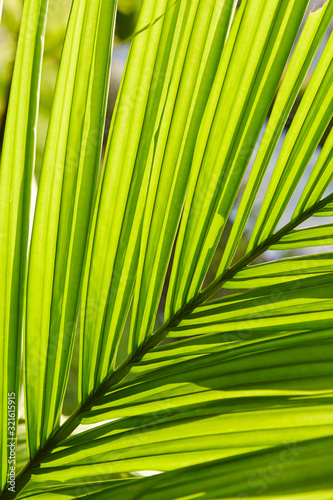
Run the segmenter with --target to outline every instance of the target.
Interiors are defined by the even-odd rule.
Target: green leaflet
[[[152,4],[145,2],[142,7],[137,28],[140,35],[134,37],[126,67],[125,74],[114,112],[99,190],[93,216],[93,221],[83,282],[82,305],[80,373],[79,392],[81,400],[85,400],[100,380],[105,377],[105,365],[109,370],[110,356],[114,355],[116,347],[127,313],[136,271],[138,252],[138,240],[150,171],[150,165],[146,167],[147,151],[145,142],[140,143],[143,162],[135,169],[140,139],[146,111],[149,90],[153,82],[155,61],[164,19],[168,25],[179,5],[171,6],[166,16],[160,17],[165,11],[167,1]],[[114,339],[107,339],[108,328],[104,335],[106,316],[109,324],[108,307],[114,310],[113,333]],[[148,115],[147,132],[148,141],[152,135],[150,119],[154,120],[154,115]],[[149,29],[145,29],[154,19],[158,19]],[[116,261],[118,249],[120,253]],[[159,96],[159,86],[156,91]],[[131,225],[134,217],[135,224]]]
[[[132,316],[132,332],[134,348],[141,344],[152,330],[176,232],[184,201],[192,160],[196,137],[216,72],[220,54],[223,48],[232,12],[233,1],[196,3],[192,1],[190,12],[192,18],[188,16],[174,66],[171,87],[165,82],[168,93],[165,106],[161,106],[162,114],[158,128],[158,140],[154,146],[152,175],[148,193],[144,219],[139,262]]]
[[[246,397],[270,396],[291,396],[287,390],[288,386],[293,392],[294,396],[302,396],[302,387],[310,395],[316,393],[316,383],[312,380],[305,380],[312,367],[306,365],[306,360],[310,359],[313,351],[313,361],[323,360],[323,367],[312,365],[318,376],[322,373],[330,375],[326,382],[323,378],[317,386],[319,393],[331,392],[332,371],[325,361],[329,361],[332,329],[319,331],[317,336],[319,345],[314,347],[316,337],[311,331],[287,337],[280,329],[275,338],[264,338],[254,342],[239,340],[233,344],[219,341],[214,344],[214,336],[198,337],[164,346],[157,350],[153,358],[144,357],[143,362],[146,366],[144,374],[137,370],[141,365],[134,366],[133,371],[140,374],[135,379],[118,385],[115,389],[96,401],[90,412],[84,414],[83,423],[95,422],[98,414],[106,419],[132,416],[135,422],[137,416],[152,411],[160,411],[163,418],[169,418],[168,413],[182,413],[187,406],[189,410],[197,403],[214,402],[236,398],[235,405],[239,404],[241,408],[251,407],[251,401]],[[200,343],[205,350],[196,349],[200,356],[185,359],[188,347],[195,346],[199,347]],[[299,383],[293,382],[296,369],[291,367],[294,358],[295,365],[303,365],[303,370],[299,370]],[[272,381],[283,382],[279,391]],[[252,404],[260,406],[266,400],[260,399]],[[112,424],[126,429],[121,421]],[[174,365],[170,364],[170,356],[174,356],[175,361]],[[148,377],[149,370],[154,370],[154,377]],[[228,401],[223,401],[231,411],[233,406],[228,407]],[[239,398],[242,393],[245,399]]]
[[[17,444],[17,468],[19,469],[23,467],[26,463],[28,459],[27,449],[26,445],[26,441],[25,424],[23,423],[19,423],[17,429],[17,437],[18,435]]]
[[[333,91],[332,87],[333,69],[332,59],[333,55],[333,36],[331,35],[305,93],[288,133],[271,180],[263,203],[248,247],[248,251],[252,249],[266,239],[274,230],[303,172],[332,117],[333,111]]]
[[[16,393],[16,421],[19,395],[21,357],[23,301],[28,241],[31,181],[35,162],[35,139],[34,128],[36,127],[40,79],[46,17],[48,1],[27,0],[24,6],[10,95],[1,159],[0,176],[0,305],[0,350],[4,354],[0,374],[0,384],[2,389],[0,405],[1,439],[0,471],[1,489],[6,485],[8,432],[7,419],[7,394]],[[1,1],[0,14],[3,7]]]
[[[38,488],[39,481],[55,480],[61,471],[62,482],[76,481],[88,474],[99,480],[106,474],[136,470],[140,467],[156,470],[172,470],[176,468],[218,458],[233,457],[240,461],[245,453],[278,447],[288,441],[297,447],[305,439],[312,439],[330,435],[332,427],[332,406],[328,395],[332,390],[332,370],[330,363],[332,352],[332,331],[318,332],[317,341],[300,337],[288,343],[283,338],[225,350],[204,356],[199,359],[186,360],[175,365],[169,363],[154,372],[154,377],[149,377],[149,369],[137,379],[119,384],[83,417],[82,424],[104,419],[119,419],[79,434],[59,443],[58,447],[41,463],[41,467],[33,475],[31,487]]]
[[[310,13],[294,51],[279,90],[263,137],[260,143],[259,149],[242,197],[220,264],[217,275],[221,275],[230,265],[236,251],[254,203],[256,196],[282,130],[310,64],[331,19],[333,14],[333,3],[328,1],[322,9]],[[316,192],[311,197],[311,201],[306,208],[318,201],[325,188],[325,182],[319,182],[321,173],[326,165],[326,156],[330,154],[331,150],[328,141],[324,148],[327,153],[321,155],[321,159],[316,166],[303,196],[313,191],[314,184],[316,183]],[[330,172],[327,167],[326,173]],[[301,207],[305,209],[305,205]]]
[[[26,409],[30,454],[34,455],[50,435],[58,423],[67,380],[75,330],[78,294],[93,195],[99,164],[104,120],[110,68],[111,46],[116,2],[103,1],[96,2],[88,1],[82,2],[75,1],[73,5],[61,61],[44,155],[33,229],[28,271],[25,352]]]
[[[328,137],[325,142],[324,146],[313,170],[297,205],[294,212],[293,217],[297,217],[305,210],[318,201],[331,181],[333,176],[332,174],[333,166],[333,128],[332,128]]]
[[[35,498],[49,500],[58,500],[62,498],[66,500],[79,497],[78,495],[90,494],[96,492],[103,491],[111,486],[115,486],[123,483],[128,480],[138,479],[138,475],[122,474],[123,479],[116,478],[114,479],[110,479],[110,475],[104,480],[90,482],[77,480],[75,482],[71,481],[58,486],[58,487],[50,489],[47,482],[43,483],[39,481],[38,488],[32,486],[26,490],[26,494],[20,495],[17,498]],[[31,489],[31,495],[28,494]]]
[[[137,482],[111,488],[99,493],[93,494],[88,497],[94,500],[105,500],[111,497],[116,500],[124,498],[122,495],[132,498],[151,500],[155,498],[162,500],[198,498],[203,499],[220,499],[235,500],[242,497],[253,498],[301,500],[305,499],[328,500],[332,486],[332,465],[329,459],[333,449],[333,437],[322,438],[302,442],[297,445],[282,446],[265,451],[242,456],[237,461],[234,458],[209,462],[204,465],[183,469]],[[317,457],[316,466],[313,466],[313,456]]]
[[[303,333],[289,337],[279,330],[276,339],[264,339],[258,342],[240,340],[232,346],[220,341],[214,344],[214,337],[207,337],[205,348],[196,359],[188,355],[198,339],[192,337],[189,341],[170,344],[156,350],[152,364],[144,357],[137,367],[145,366],[144,373],[139,377],[117,385],[107,394],[95,402],[86,413],[81,414],[83,424],[111,419],[120,419],[92,429],[59,443],[59,447],[42,463],[42,469],[32,478],[36,488],[39,481],[56,478],[60,470],[65,481],[81,478],[92,471],[96,456],[99,464],[94,466],[94,474],[101,478],[104,474],[134,470],[139,467],[167,470],[220,457],[237,456],[240,460],[244,453],[279,445],[287,440],[295,445],[299,440],[329,435],[331,431],[331,408],[327,406],[327,396],[332,390],[331,342],[333,329],[310,332],[307,324]],[[304,303],[306,289],[312,291],[316,280],[303,279],[296,287]],[[205,307],[195,313],[199,324],[205,319]],[[282,292],[275,300],[286,300]],[[260,298],[264,293],[259,289],[255,292]],[[173,360],[178,362],[170,364],[170,351]],[[183,332],[180,323],[178,336]],[[288,428],[293,417],[293,428]],[[152,369],[154,377],[148,376]]]
[[[291,232],[285,236],[276,244],[271,247],[273,249],[284,249],[301,248],[319,246],[328,245],[332,245],[333,241],[333,224],[327,224],[327,225],[311,227],[305,229],[295,230]]]
[[[245,267],[242,271],[238,272],[232,279],[224,284],[224,287],[228,289],[243,289],[256,288],[269,285],[273,285],[310,277],[319,274],[324,274],[333,271],[333,257],[331,253],[309,255],[300,257],[288,258],[262,264]]]
[[[328,204],[317,212],[314,213],[314,216],[319,217],[331,217],[333,214],[333,203],[329,203],[331,204]]]
[[[273,332],[285,326],[286,331],[310,329],[319,327],[326,328],[333,326],[333,316],[331,312],[333,296],[330,284],[332,277],[331,272],[312,277],[260,288],[239,294],[209,302],[193,310],[191,314],[180,322],[178,326],[172,330],[172,335],[178,337],[182,335],[191,335],[200,333],[227,332],[242,332],[247,331],[249,335],[257,331],[269,331]],[[200,316],[200,322],[196,321]]]
[[[94,241],[91,237],[91,263],[89,281],[84,299],[87,313],[82,331],[83,337],[83,376],[89,377],[90,390],[107,375],[115,353],[131,298],[133,285],[137,273],[137,284],[133,312],[132,339],[129,343],[129,352],[145,339],[155,314],[184,198],[195,136],[215,72],[219,54],[224,42],[233,4],[228,1],[198,6],[200,2],[186,2],[171,5],[165,16],[153,26],[156,33],[143,33],[144,37],[134,39],[126,70],[131,86],[122,89],[120,95],[110,137],[105,165],[104,179],[101,188]],[[154,60],[153,85],[147,77],[147,71],[138,73],[138,52]],[[134,101],[138,86],[143,84],[151,90],[143,102]],[[126,101],[134,103],[127,118],[122,111]],[[133,145],[133,154],[123,156],[128,139]],[[135,156],[134,137],[142,128],[142,132]],[[110,251],[106,254],[104,239],[107,233],[110,243]],[[161,243],[156,256],[155,244],[158,238]],[[96,334],[90,325],[94,325],[100,337],[96,343]],[[162,213],[166,217],[162,229],[160,222]],[[144,43],[150,46],[148,50],[141,50]],[[213,17],[207,16],[207,8],[213,13]],[[140,115],[142,122],[133,121],[133,115],[138,120]],[[101,228],[98,224],[98,219],[104,221]],[[101,297],[96,308],[96,296]],[[138,263],[139,249],[142,257]],[[114,168],[114,164],[118,165],[118,172]],[[141,14],[144,22],[144,8]]]
[[[166,306],[166,318],[175,313],[199,291],[225,224],[250,157],[277,86],[307,2],[266,2],[250,1],[243,3],[238,11],[219,65],[218,73],[213,85],[209,102],[204,115],[197,141],[184,211],[177,241]]]

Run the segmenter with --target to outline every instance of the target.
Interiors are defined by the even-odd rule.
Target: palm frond
[[[17,228],[0,248],[8,268],[0,268],[6,286],[0,304],[4,329],[3,345],[6,355],[2,377],[5,387],[14,380],[18,392],[19,371],[9,374],[20,361],[20,320],[15,307],[22,294],[25,311],[24,379],[29,461],[16,477],[17,498],[165,499],[216,498],[312,499],[327,500],[333,496],[332,437],[333,255],[327,250],[332,241],[333,194],[326,191],[333,179],[331,130],[299,196],[297,189],[314,153],[327,130],[333,114],[333,34],[329,38],[288,131],[270,179],[246,250],[241,253],[248,224],[256,209],[255,203],[281,134],[307,72],[333,16],[333,0],[309,15],[285,70],[309,1],[305,0],[243,0],[239,8],[232,0],[162,0],[158,2],[143,0],[111,124],[102,170],[98,176],[105,116],[116,2],[105,0],[74,0],[65,40],[45,150],[29,257],[26,295],[24,287],[27,223],[10,200],[10,188],[18,199],[20,180],[10,186],[10,172],[27,180],[25,187],[28,194],[34,156],[33,122],[36,112],[41,46],[27,43],[30,66],[23,65],[18,51],[18,83],[24,70],[36,86],[24,106],[9,111],[1,168],[2,184],[4,217],[1,228]],[[80,332],[79,407],[61,426],[60,419],[77,325]],[[11,141],[24,123],[26,134],[19,159]],[[289,257],[258,263],[269,252],[288,250]],[[233,225],[222,253],[218,246],[233,212]],[[162,297],[165,321],[157,330],[155,325]],[[217,263],[215,277],[203,285],[214,258]],[[2,458],[6,458],[6,417],[2,429]],[[316,248],[319,253],[302,255],[300,248]],[[128,350],[125,361],[118,355],[121,343]],[[153,477],[141,477],[143,469],[159,473]],[[256,152],[256,145],[270,109],[270,115]],[[321,216],[321,224],[308,227],[313,218]],[[240,187],[247,171],[249,175],[243,194]],[[14,103],[19,91],[13,85],[11,98]],[[292,197],[296,198],[290,216],[288,210]],[[18,322],[9,330],[11,314]],[[13,337],[16,352],[7,347]],[[6,466],[2,468],[3,486],[6,480]],[[8,411],[3,397],[2,416]],[[5,490],[2,498],[13,498]]]
[[[47,7],[47,1],[27,0],[24,7],[11,88],[11,92],[1,157],[0,180],[0,309],[0,325],[1,351],[3,355],[3,361],[0,373],[0,383],[2,390],[0,409],[1,430],[0,435],[1,457],[0,461],[1,489],[5,488],[6,483],[8,449],[7,444],[9,420],[8,411],[8,395],[18,396],[21,372],[21,355],[23,306],[28,242],[31,182],[34,168],[36,139],[34,133],[37,117],[38,101]]]
[[[115,10],[115,2],[81,2],[73,3],[60,66],[45,150],[36,206],[28,270],[25,336],[25,394],[30,454],[34,455],[52,433],[54,426],[59,423],[61,408],[67,381],[75,331],[78,296],[91,208],[98,171],[106,105],[106,97],[109,80],[112,38]]]

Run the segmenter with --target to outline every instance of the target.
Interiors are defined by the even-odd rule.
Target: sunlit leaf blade
[[[327,273],[300,280],[265,287],[209,302],[195,310],[186,318],[181,321],[177,328],[173,328],[172,335],[176,337],[183,335],[192,335],[201,333],[244,332],[265,332],[270,331],[273,336],[275,331],[283,328],[287,331],[295,331],[306,329],[327,328],[333,326],[332,302],[333,298],[332,290],[329,285],[333,274]],[[197,316],[202,317],[202,321],[197,323]],[[206,318],[204,322],[201,314]]]
[[[333,12],[333,2],[327,2],[322,8],[309,14],[302,32],[285,73],[272,110],[248,180],[226,245],[217,274],[221,275],[231,263],[247,222],[257,194],[277,142],[291,110],[300,87],[316,51],[332,18]],[[316,183],[327,161],[326,157],[332,153],[328,142],[326,148],[327,153],[322,156],[315,170],[319,173],[313,174],[304,193],[303,198],[306,193],[312,192],[311,186],[316,185],[316,189],[322,194],[323,183]],[[307,208],[317,201],[318,196],[312,196]]]
[[[103,481],[101,477],[98,481],[81,480],[73,481],[72,479],[67,482],[65,481],[61,484],[55,487],[50,486],[48,482],[43,483],[38,481],[38,484],[32,483],[29,488],[26,488],[24,492],[18,495],[17,499],[32,499],[36,498],[42,500],[60,500],[62,499],[67,500],[74,499],[101,491],[108,490],[112,486],[123,485],[125,481],[139,479],[138,475],[121,474],[117,474],[115,479],[110,479],[110,474]],[[123,479],[119,479],[119,476],[123,476]]]
[[[140,85],[144,106],[134,99],[137,93],[135,84],[121,90],[111,131],[105,165],[105,176],[118,176],[128,170],[133,172],[133,176],[125,175],[132,184],[127,198],[121,195],[122,202],[116,204],[115,185],[108,186],[104,180],[99,194],[100,204],[95,213],[95,239],[91,238],[90,250],[87,270],[91,271],[83,289],[88,291],[84,298],[86,315],[83,333],[82,353],[93,368],[87,368],[86,373],[95,385],[105,378],[115,357],[116,350],[131,298],[136,271],[139,248],[145,254],[141,237],[142,226],[150,228],[151,208],[158,182],[161,201],[155,204],[156,215],[166,212],[163,203],[168,203],[169,223],[162,228],[167,240],[163,251],[159,281],[155,287],[151,274],[149,282],[152,288],[154,302],[158,300],[183,202],[190,163],[188,158],[180,171],[179,149],[190,158],[196,132],[215,71],[220,51],[223,45],[233,4],[222,2],[215,7],[212,1],[209,8],[215,16],[207,16],[208,5],[198,7],[198,2],[172,3],[162,16],[156,18],[154,30],[161,24],[154,45],[150,39],[153,35],[145,29],[147,21],[142,10],[144,28],[134,38],[126,71],[127,78],[133,80],[138,77],[136,85]],[[142,128],[137,154],[121,156],[128,140],[132,141],[139,130],[138,123]],[[139,107],[143,122],[133,122],[131,113],[127,118],[129,125],[124,122],[123,107],[127,101],[135,103],[132,113],[139,118]],[[99,240],[105,237],[106,231],[110,231],[110,252],[99,253]],[[177,209],[172,211],[166,187],[169,183],[174,193],[173,200],[177,200]],[[97,329],[101,330],[99,344],[88,325],[97,320]],[[121,214],[121,205],[124,209],[123,218],[113,218],[110,214],[103,220],[107,210],[117,210],[117,214]],[[137,68],[138,61],[137,52],[146,55],[140,75]],[[147,79],[148,68],[154,60],[153,86]],[[156,216],[152,224],[152,232],[160,231],[160,222]],[[173,164],[179,173],[178,183],[173,180],[174,170],[169,167]],[[96,307],[96,289],[101,296],[100,306]],[[195,97],[188,89],[190,76]],[[105,271],[101,274],[100,262],[105,262]],[[119,131],[124,146],[119,146]],[[150,46],[142,52],[143,42]],[[203,52],[202,59],[198,57],[198,49]],[[141,87],[140,78],[145,81],[145,87]],[[114,164],[119,165],[119,173],[115,171]],[[95,352],[98,357],[93,369]],[[137,323],[140,329],[141,311]],[[96,258],[100,267],[93,266]],[[121,190],[130,189],[122,184]],[[147,199],[148,185],[151,195]],[[141,222],[146,209],[145,222]],[[171,145],[165,151],[166,143]],[[165,167],[161,171],[161,161]],[[150,249],[147,255],[152,257]],[[154,313],[155,303],[151,307]],[[146,35],[146,42],[141,38]],[[117,140],[117,147],[112,146]],[[91,344],[91,349],[85,347]]]
[[[137,27],[138,34],[133,39],[110,130],[103,172],[94,213],[84,278],[81,309],[81,358],[79,389],[80,397],[84,401],[98,383],[108,373],[129,307],[136,271],[143,214],[150,174],[150,162],[148,158],[150,143],[153,137],[156,114],[156,103],[160,98],[161,87],[160,82],[164,78],[160,60],[156,59],[160,40],[168,36],[168,28],[179,5],[172,2],[166,12],[168,1],[155,3],[143,2]],[[164,20],[166,24],[166,34],[163,33]],[[168,50],[164,56],[168,59]]]
[[[332,85],[333,71],[333,34],[331,34],[298,109],[285,140],[270,182],[248,247],[249,251],[266,239],[274,230],[290,199],[292,194],[324,132],[332,117],[333,111],[333,89]]]
[[[205,464],[179,470],[150,478],[143,479],[139,482],[131,483],[88,496],[93,500],[106,500],[111,497],[115,500],[120,500],[125,497],[148,500],[153,500],[157,498],[161,500],[197,499],[218,499],[235,500],[239,498],[262,498],[266,500],[276,499],[287,500],[328,500],[332,497],[333,483],[332,477],[333,467],[330,459],[333,449],[333,436],[304,441],[294,445],[286,444],[282,446],[240,457],[209,462]],[[313,460],[315,456],[315,466]]]
[[[333,272],[333,255],[330,253],[323,254],[309,255],[300,257],[288,258],[246,267],[235,275],[232,279],[228,281],[224,284],[224,288],[229,289],[243,289],[256,288],[269,285],[273,285],[310,277],[319,274],[323,274]]]
[[[225,224],[239,186],[275,92],[290,50],[306,7],[306,2],[266,2],[250,1],[242,3],[238,11],[229,36],[212,89],[210,101],[206,109],[198,136],[185,206],[175,251],[175,255],[167,301],[167,318],[177,311],[199,291]]]
[[[329,245],[333,244],[333,224],[326,224],[328,225],[310,227],[305,229],[295,230],[291,232],[284,237],[276,244],[271,247],[273,249],[287,249],[302,248],[318,246]]]
[[[23,295],[28,241],[31,181],[35,162],[35,131],[39,98],[39,89],[47,7],[48,1],[27,0],[24,6],[13,75],[1,157],[0,178],[0,336],[2,359],[0,374],[1,397],[0,408],[1,435],[0,468],[1,489],[6,485],[8,432],[7,417],[7,394],[16,393],[16,408],[14,422],[17,418],[20,376],[22,335]]]
[[[333,202],[329,203],[331,204],[328,204],[324,207],[318,211],[314,213],[314,216],[319,217],[332,217],[333,215]]]
[[[257,449],[328,435],[331,431],[331,409],[326,407],[332,388],[331,344],[333,320],[321,326],[326,330],[318,330],[320,321],[311,326],[311,321],[299,321],[295,331],[293,321],[289,321],[287,333],[283,318],[297,316],[298,310],[326,311],[323,317],[332,310],[332,291],[323,281],[331,282],[331,274],[326,274],[290,284],[255,289],[239,296],[243,303],[243,310],[236,304],[238,296],[222,299],[223,309],[217,301],[199,308],[177,327],[177,337],[183,335],[186,328],[192,327],[191,333],[217,331],[214,335],[194,338],[164,346],[147,355],[133,367],[133,372],[144,372],[136,378],[115,386],[110,392],[91,405],[89,411],[81,414],[82,423],[86,424],[102,420],[119,419],[73,437],[59,444],[59,448],[40,466],[46,470],[37,472],[34,481],[56,478],[60,468],[65,479],[84,477],[92,463],[98,457],[97,475],[135,470],[139,467],[167,470],[220,457],[239,456]],[[280,326],[266,328],[265,319],[280,315]],[[237,331],[235,338],[213,336],[224,332]],[[255,341],[257,332],[266,334]],[[288,269],[294,273],[292,259]],[[307,264],[303,261],[301,269]]]
[[[177,321],[186,314],[199,304],[203,303],[210,299],[213,295],[224,287],[225,283],[233,279],[235,275],[242,271],[260,256],[261,256],[270,248],[274,245],[279,243],[281,239],[296,229],[304,222],[314,216],[323,216],[329,215],[333,197],[332,193],[320,200],[298,216],[282,227],[276,232],[272,234],[259,245],[253,248],[253,250],[248,252],[239,260],[222,274],[218,276],[183,309],[182,313],[174,317],[173,322]]]
[[[38,481],[54,481],[61,476],[63,482],[82,479],[88,474],[99,481],[103,475],[121,472],[129,472],[143,468],[153,470],[170,470],[218,458],[233,457],[239,461],[243,454],[282,445],[296,448],[298,442],[330,435],[332,431],[332,403],[331,399],[333,375],[330,359],[332,352],[332,331],[317,331],[317,340],[307,334],[297,336],[291,339],[282,337],[253,344],[235,346],[231,349],[220,344],[220,350],[200,357],[181,361],[175,364],[165,363],[163,367],[152,372],[149,364],[145,373],[127,382],[117,385],[82,417],[85,424],[101,419],[118,419],[74,436],[59,444],[49,456],[41,461],[40,468],[32,473],[32,483],[38,488]],[[160,352],[163,357],[163,347]]]
[[[198,337],[162,346],[151,354],[144,356],[142,362],[134,364],[133,373],[139,376],[119,385],[95,402],[90,411],[83,414],[83,423],[96,422],[98,416],[104,419],[133,418],[134,422],[141,421],[139,417],[153,411],[160,412],[153,420],[168,419],[184,412],[185,406],[190,413],[194,405],[220,401],[221,405],[214,410],[207,408],[208,415],[212,412],[220,415],[222,406],[231,413],[239,407],[242,411],[253,408],[264,409],[266,402],[268,406],[276,404],[275,396],[304,396],[313,394],[318,390],[325,397],[332,388],[332,370],[329,366],[329,352],[325,353],[326,349],[331,350],[332,328],[316,332],[317,336],[312,332],[297,333],[293,335],[287,335],[282,331],[276,333],[276,338],[263,337],[255,341],[239,339],[231,344],[229,340],[214,339],[213,335]],[[86,440],[84,434],[72,437],[62,445],[89,441],[88,436],[102,434],[109,428],[127,429],[126,423],[119,420],[88,432]],[[323,376],[318,383],[307,378],[313,368],[318,377]],[[298,370],[292,367],[293,359],[295,365],[302,368],[295,377]],[[311,365],[311,351],[313,355],[313,362],[319,361],[317,365]],[[204,427],[208,434],[211,429]],[[313,346],[318,339],[318,347]],[[191,352],[191,346],[197,348]],[[169,362],[173,356],[174,363]],[[267,400],[261,398],[269,395]],[[320,367],[320,359],[324,363]]]
[[[111,50],[116,3],[104,0],[94,2],[76,0],[73,4],[59,71],[42,168],[33,228],[28,275],[25,355],[26,405],[30,454],[34,454],[50,435],[59,421],[62,401],[67,381],[75,328],[78,294],[93,195],[98,173],[110,69]]]
[[[165,94],[159,106],[159,120],[156,125],[156,139],[152,147],[152,171],[143,223],[143,231],[140,249],[140,255],[132,316],[132,344],[130,352],[143,342],[153,327],[157,309],[185,196],[195,143],[204,110],[207,102],[227,33],[234,3],[230,1],[214,2],[185,2],[177,21],[179,36],[178,45],[175,35],[172,41],[172,48],[177,56],[169,63],[168,74],[170,78],[165,79],[163,90]]]
[[[293,214],[293,218],[298,216],[305,210],[318,201],[332,180],[333,178],[333,128],[332,128],[325,142],[324,146],[301,196]]]

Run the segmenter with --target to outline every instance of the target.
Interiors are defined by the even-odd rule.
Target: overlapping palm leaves
[[[274,149],[304,78],[332,18],[333,0],[309,15],[280,85],[280,81],[307,7],[307,0],[243,0],[238,9],[232,0],[144,0],[115,109],[101,173],[99,167],[109,77],[112,40],[116,3],[109,0],[74,0],[66,36],[44,157],[29,255],[26,265],[29,196],[34,154],[34,126],[37,110],[43,27],[48,2],[26,1],[1,161],[1,274],[4,285],[0,298],[1,337],[4,355],[2,413],[2,487],[6,485],[7,392],[18,391],[20,376],[21,323],[24,331],[24,385],[29,461],[17,476],[17,498],[158,498],[293,498],[330,499],[333,493],[332,439],[333,435],[332,388],[333,277],[332,254],[326,251],[259,264],[255,261],[267,251],[331,245],[333,195],[325,192],[333,177],[332,131],[327,138],[289,222],[282,227],[278,225],[302,176],[333,115],[333,35],[329,38],[283,144],[244,257],[234,260]],[[65,393],[76,329],[80,334],[79,405],[77,411],[60,426],[61,407]],[[203,284],[233,206],[238,210],[214,280],[203,288]],[[274,97],[274,104],[242,196],[235,200]],[[164,286],[167,290],[163,326],[153,331]],[[127,360],[117,364],[120,341],[127,344]],[[302,228],[312,216],[322,217],[321,226]],[[164,473],[145,479],[136,472],[148,469]],[[123,330],[130,311],[131,321],[127,339]],[[212,299],[222,288],[229,294]],[[26,77],[31,84],[26,93]]]

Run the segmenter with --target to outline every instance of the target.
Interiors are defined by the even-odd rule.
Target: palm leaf
[[[78,296],[92,201],[97,177],[103,130],[102,124],[105,114],[110,65],[110,55],[115,6],[113,2],[87,2],[73,3],[60,66],[45,150],[34,221],[28,270],[26,313],[25,362],[26,415],[28,424],[30,453],[34,455],[52,432],[60,417],[61,404],[64,396],[73,345]],[[82,108],[82,100],[87,105]]]
[[[221,58],[221,78],[214,94],[220,95],[219,100],[212,106],[217,107],[216,113],[208,112],[208,122],[203,125],[203,142],[198,138],[201,149],[197,156],[199,164],[193,167],[194,174],[190,184],[179,236],[175,251],[175,258],[169,291],[170,301],[170,312],[174,313],[198,292],[209,266],[252,152],[273,96],[298,26],[297,16],[302,16],[306,5],[297,1],[297,6],[289,2],[264,2],[244,3],[238,10],[240,25],[239,30],[236,19],[234,25],[234,37],[231,31],[225,53],[226,59]],[[182,283],[178,286],[173,280],[182,276]],[[243,53],[246,46],[249,53]]]
[[[47,1],[28,0],[24,6],[11,89],[6,126],[1,157],[0,180],[0,209],[1,213],[0,226],[0,280],[1,284],[0,295],[0,325],[1,351],[3,355],[3,361],[0,373],[2,391],[0,409],[1,433],[1,458],[0,462],[1,488],[5,488],[6,482],[8,449],[7,444],[9,420],[7,405],[7,395],[16,395],[16,405],[17,407],[21,370],[21,359],[23,300],[25,285],[26,260],[28,244],[31,181],[34,166],[36,141],[34,130],[36,126],[41,68],[47,7]]]
[[[326,45],[289,130],[273,172],[247,250],[240,259],[232,261],[240,246],[260,186],[300,86],[333,15],[333,2],[310,14],[280,86],[280,80],[307,7],[307,1],[243,0],[237,10],[235,1],[144,0],[115,108],[100,178],[96,181],[105,108],[115,4],[104,0],[79,2],[74,0],[62,57],[42,171],[29,259],[25,335],[25,389],[30,460],[17,477],[18,498],[168,498],[304,498],[327,499],[332,497],[332,331],[332,254],[327,252],[330,236],[333,194],[323,196],[332,179],[332,133],[329,134],[291,217],[282,225],[291,198],[332,117],[332,35]],[[60,415],[78,317],[81,343],[80,358],[79,407],[61,426]],[[275,101],[223,254],[216,252],[274,96]],[[321,253],[257,263],[267,250],[296,250],[304,246],[318,247]],[[167,290],[163,325],[154,329],[163,288]],[[215,280],[202,286],[215,255],[219,265]],[[322,225],[304,228],[300,225],[320,214]],[[118,353],[120,342],[127,346],[127,358],[123,361]],[[142,478],[141,470],[164,472],[154,477]],[[123,328],[131,312],[130,329]]]
[[[90,265],[87,269],[83,295],[85,318],[82,324],[82,398],[86,397],[85,391],[104,379],[117,349],[117,345],[133,294],[133,285],[138,272],[134,306],[133,323],[129,353],[142,341],[145,327],[151,328],[152,316],[156,311],[175,233],[181,211],[191,159],[187,157],[180,170],[180,163],[184,154],[190,157],[194,144],[193,136],[200,120],[217,64],[217,52],[223,45],[233,4],[209,2],[209,10],[215,15],[210,19],[202,4],[192,1],[172,5],[166,13],[163,24],[157,23],[149,30],[133,40],[119,98],[107,151],[101,187],[100,200],[95,209],[96,229],[91,234],[91,247]],[[158,13],[148,4],[143,4],[138,29]],[[158,237],[162,241],[153,279],[151,273],[155,251],[151,247]],[[139,73],[140,60],[138,54],[142,58],[152,57],[147,63],[153,68],[147,72],[145,64]],[[160,214],[166,210],[168,214],[161,234]],[[187,87],[189,79],[193,80],[194,100]],[[149,261],[149,274],[145,270],[144,257]],[[129,140],[131,144],[131,153],[124,154]],[[209,77],[204,78],[207,64],[210,70]],[[141,314],[148,315],[141,326]],[[140,304],[145,296],[145,308]],[[140,96],[134,103],[133,95]],[[202,55],[201,61],[195,49]],[[151,302],[146,301],[148,292]]]

